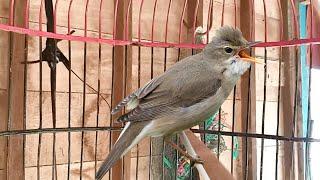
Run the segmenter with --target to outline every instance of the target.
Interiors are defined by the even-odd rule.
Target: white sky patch
[[[320,70],[318,69],[312,69],[311,72],[312,72],[311,83],[310,102],[311,110],[310,114],[311,118],[314,122],[313,127],[312,137],[315,138],[320,138],[320,130],[319,132],[320,126],[320,81],[319,83],[320,75]],[[320,143],[310,143],[311,164],[310,165],[312,175],[312,179],[318,179],[320,176],[319,168],[320,156],[319,149],[320,151]]]

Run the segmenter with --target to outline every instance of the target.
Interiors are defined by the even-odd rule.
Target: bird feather
[[[213,96],[221,85],[221,80],[212,69],[210,69],[206,62],[196,57],[192,56],[193,58],[186,59],[183,63],[179,63],[167,72],[158,78],[149,82],[146,86],[141,89],[136,93],[136,97],[139,97],[139,104],[131,111],[118,118],[118,122],[148,121],[172,114],[180,108],[191,106],[211,96]],[[198,79],[191,86],[188,82],[192,78]]]

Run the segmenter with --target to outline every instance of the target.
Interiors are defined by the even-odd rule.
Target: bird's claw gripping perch
[[[203,160],[198,156],[196,158],[192,157],[189,158],[191,167],[193,167],[197,164],[202,164],[203,165],[205,161]]]
[[[175,149],[188,159],[190,160],[190,163],[192,167],[196,164],[204,164],[204,160],[202,160],[199,156],[195,157],[194,157],[187,152],[186,152],[182,149],[176,144],[169,140],[170,139],[165,138],[165,142],[171,146],[171,147]]]

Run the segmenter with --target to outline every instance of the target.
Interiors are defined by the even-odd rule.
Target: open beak
[[[249,55],[245,52],[245,49],[249,48],[255,45],[260,43],[260,41],[255,41],[257,42],[249,42],[244,48],[240,50],[238,54],[242,60],[246,61],[251,62],[262,64],[263,64],[265,63],[260,60],[254,58]]]

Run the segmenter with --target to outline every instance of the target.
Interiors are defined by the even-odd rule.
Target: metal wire
[[[267,49],[265,46],[264,51],[264,64],[265,62],[264,71],[264,78],[263,82],[264,86],[263,91],[263,98],[262,117],[262,122],[261,133],[264,134],[265,132],[265,117],[266,105],[267,87],[267,73],[268,69],[267,56]],[[260,165],[260,180],[264,179],[263,178],[263,171],[264,153],[264,139],[261,139],[261,146]],[[264,41],[267,42],[267,37],[268,31],[267,33],[268,28],[267,23],[267,9],[265,0],[263,0],[264,12]]]
[[[71,114],[72,92],[72,81],[71,77],[72,63],[72,56],[71,45],[71,41],[68,41],[68,59],[70,64],[70,68],[68,74],[68,113],[68,128],[71,128]],[[72,133],[68,132],[68,151],[67,170],[67,180],[71,179],[70,178],[70,174],[71,166],[70,168],[71,162],[71,134]],[[70,0],[68,10],[68,34],[72,33],[71,32],[71,10],[73,0]],[[99,111],[99,109],[97,106],[97,111]],[[99,88],[98,91],[99,93]]]
[[[236,108],[236,98],[237,86],[235,86],[233,90],[233,99],[232,104],[233,102],[232,111],[232,121],[231,130],[233,134],[235,130],[235,124]],[[234,151],[234,137],[232,134],[231,139],[231,152],[230,169],[232,176],[234,171],[233,169],[234,163],[233,159],[235,158],[233,157]],[[236,0],[234,0],[234,14],[235,12],[234,21],[234,26],[236,29],[237,25],[237,5]]]
[[[260,138],[274,140],[278,140],[292,142],[320,142],[320,140],[319,138],[315,138],[297,137],[291,137],[281,136],[266,134],[252,133],[240,132],[222,131],[208,130],[194,129],[190,129],[195,133],[204,133],[213,134],[217,134],[221,133],[221,135],[227,136],[231,136],[233,135],[238,137],[253,138],[257,138],[262,139]]]
[[[214,8],[217,2],[212,0],[208,1],[208,12],[203,13],[200,5],[204,1],[198,0],[194,2],[187,0],[182,1],[177,13],[174,1],[168,0],[164,9],[160,9],[162,1],[154,0],[151,6],[142,0],[136,5],[131,0],[127,0],[124,12],[124,20],[118,17],[121,2],[117,0],[112,1],[114,5],[112,32],[107,33],[102,29],[103,21],[106,15],[102,12],[106,5],[105,1],[101,0],[97,3],[99,11],[98,19],[98,37],[91,37],[90,20],[89,8],[93,3],[88,0],[83,3],[84,11],[84,18],[83,35],[79,36],[72,35],[72,9],[76,7],[72,0],[68,0],[67,23],[67,35],[63,34],[58,30],[62,27],[57,20],[63,2],[56,0],[54,5],[51,0],[39,0],[38,30],[29,25],[31,4],[29,0],[24,1],[23,16],[23,27],[18,26],[16,20],[16,6],[19,1],[9,0],[8,24],[0,24],[0,30],[9,32],[8,75],[8,113],[6,130],[0,130],[0,137],[8,137],[6,157],[10,156],[9,150],[13,148],[9,142],[11,137],[22,136],[23,140],[23,157],[25,156],[27,144],[26,138],[32,135],[37,134],[36,161],[35,165],[37,180],[42,178],[44,154],[43,135],[48,134],[52,135],[52,160],[51,167],[52,179],[58,179],[58,166],[62,162],[57,162],[58,150],[56,133],[67,133],[67,179],[71,179],[72,163],[71,155],[72,137],[73,133],[80,132],[81,136],[79,167],[80,179],[85,178],[85,135],[89,132],[94,132],[94,172],[97,171],[99,159],[98,154],[100,146],[99,132],[103,131],[110,132],[108,149],[111,150],[113,139],[113,132],[122,130],[122,127],[113,127],[113,116],[109,116],[110,126],[100,126],[102,112],[101,99],[113,107],[116,92],[114,78],[119,72],[115,71],[115,66],[118,61],[115,54],[115,48],[124,45],[124,75],[122,96],[128,95],[129,75],[127,69],[129,64],[128,60],[132,54],[129,48],[133,46],[139,46],[133,50],[137,50],[137,87],[141,88],[144,77],[143,60],[144,47],[150,47],[150,79],[154,78],[157,63],[155,48],[163,48],[164,57],[162,69],[166,71],[171,58],[169,49],[175,48],[177,52],[177,62],[185,56],[184,49],[191,50],[191,54],[195,54],[195,49],[202,49],[205,44],[196,44],[196,35],[195,31],[200,14],[207,16],[206,32],[199,35],[206,36],[206,43],[210,42],[210,34],[216,18],[221,17],[220,26],[226,25],[228,21],[226,14],[231,2],[223,0],[219,1],[222,11],[217,13]],[[239,132],[235,125],[237,115],[236,111],[237,93],[237,87],[233,89],[232,106],[232,122],[230,130],[226,131],[221,128],[221,108],[218,114],[218,130],[212,130],[202,129],[192,129],[193,132],[205,134],[203,139],[206,144],[206,135],[212,134],[217,135],[217,156],[220,160],[223,156],[220,151],[221,139],[225,136],[231,138],[230,172],[235,175],[234,154],[235,138],[242,138],[244,142],[243,148],[244,157],[242,166],[244,179],[249,179],[250,165],[249,151],[251,142],[257,139],[261,139],[259,178],[261,180],[266,176],[265,140],[275,140],[275,179],[279,179],[279,164],[280,142],[305,143],[304,158],[309,156],[310,142],[320,142],[320,139],[312,138],[310,132],[310,99],[311,69],[313,64],[312,45],[320,43],[320,37],[313,37],[312,32],[310,38],[299,39],[299,23],[297,18],[299,14],[296,9],[296,3],[292,0],[288,1],[288,10],[292,12],[293,22],[293,39],[285,40],[283,24],[285,20],[280,0],[276,0],[279,11],[279,28],[280,40],[272,42],[268,36],[269,20],[268,13],[269,8],[264,0],[259,1],[263,3],[264,37],[264,42],[255,47],[264,47],[263,97],[261,133],[251,132],[250,115],[250,90],[248,91],[247,108],[248,112],[245,127],[245,132]],[[35,90],[28,90],[29,69],[27,65],[27,61],[31,53],[28,46],[30,37],[25,36],[23,56],[24,65],[23,70],[23,129],[14,129],[12,115],[15,109],[11,105],[14,75],[11,71],[14,65],[13,59],[15,55],[13,42],[15,33],[24,34],[37,37],[37,42],[39,46],[39,89],[38,93],[39,101],[39,126],[35,129],[27,129],[28,99],[28,93]],[[56,115],[56,87],[55,83],[56,63],[51,68],[51,88],[52,128],[44,128],[44,113],[43,61],[49,61],[43,55],[43,48],[48,48],[48,43],[43,47],[43,37],[54,46],[53,57],[59,58],[57,43],[61,40],[68,40],[66,51],[68,52],[68,90],[67,127],[57,126]],[[293,64],[295,67],[294,96],[292,109],[293,117],[285,122],[292,122],[291,136],[280,135],[280,124],[281,102],[283,98],[280,92],[283,75],[281,67],[282,61],[283,46],[293,49],[296,57]],[[306,137],[297,137],[298,118],[297,113],[299,106],[299,70],[298,46],[305,44],[310,46],[309,83],[309,89],[307,131]],[[278,66],[276,134],[266,134],[265,129],[268,124],[265,120],[267,115],[266,109],[267,105],[268,71],[270,71],[267,61],[270,55],[267,48],[278,46],[280,51]],[[102,71],[103,71],[102,44],[108,44],[112,52],[112,62],[111,83],[111,96],[110,101],[103,97],[101,90],[104,86]],[[72,113],[72,94],[73,88],[72,73],[82,81],[81,127],[73,127],[72,122],[73,118]],[[97,90],[87,84],[88,77],[89,59],[88,42],[98,44],[98,50],[97,69]],[[96,93],[96,104],[95,125],[88,128],[85,123],[87,97],[88,93],[86,86]],[[77,62],[73,57],[72,46],[75,41],[83,42],[83,77],[78,76],[72,68]],[[159,40],[155,38],[158,31],[156,27],[160,14],[164,14],[164,32],[160,31],[163,39]],[[176,40],[171,40],[171,19],[174,12],[176,16]],[[139,150],[139,144],[137,147],[135,177],[140,180],[139,166],[141,166]],[[153,153],[151,140],[148,178],[152,177],[151,170]],[[148,13],[152,19],[148,24],[149,28],[145,27],[143,13]],[[237,27],[237,1],[234,0],[234,27]],[[124,23],[124,38],[117,38],[121,32],[116,31]],[[309,176],[309,165],[306,160],[304,172],[306,180]],[[185,40],[186,33],[185,29],[192,30],[192,39]],[[251,18],[254,22],[255,1],[250,0],[252,7]],[[48,21],[44,22],[42,15],[45,11]],[[313,12],[311,7],[311,30],[314,25],[312,18]],[[184,20],[192,16],[192,24]],[[129,32],[133,28],[137,28],[137,34]],[[23,169],[27,169],[25,159],[23,158]],[[42,27],[46,23],[48,28],[45,32]],[[136,17],[130,12],[135,8]],[[104,38],[105,33],[113,38]],[[190,169],[190,178],[195,174]],[[194,5],[190,15],[190,4]],[[132,17],[138,20],[132,24]],[[248,82],[249,90],[251,85],[251,78]],[[176,151],[176,161],[180,155]],[[109,180],[113,174],[109,172]],[[255,27],[247,27],[252,29],[252,34]],[[146,38],[146,33],[152,36]],[[310,8],[314,3],[310,1]],[[148,7],[151,11],[145,11]],[[149,29],[151,33],[145,31]],[[122,167],[124,172],[124,162]]]
[[[277,103],[277,123],[276,132],[276,136],[279,136],[280,118],[280,108],[281,92],[280,94],[281,86],[281,79],[282,67],[281,69],[282,61],[282,47],[280,47],[279,63],[278,64],[279,68],[278,69],[279,73],[278,74],[278,87],[277,92],[278,90]],[[275,171],[275,180],[279,179],[278,178],[278,169],[279,151],[279,141],[277,138],[276,143],[276,154]],[[282,24],[283,24],[283,15],[281,9],[281,4],[280,0],[277,0],[277,4],[279,8],[280,20],[279,22],[281,26]],[[283,36],[284,32],[283,31],[283,27],[282,25],[279,32],[280,36],[280,40],[283,40]]]
[[[221,19],[221,28],[224,24],[224,16],[225,12],[224,14],[225,8],[225,0],[223,0],[222,4]],[[221,136],[222,135],[218,134],[218,138],[217,153],[217,158],[220,159],[220,146]],[[218,122],[218,130],[220,133],[221,129],[221,108],[220,106],[218,113],[219,116],[218,119],[219,117]]]
[[[26,129],[27,117],[26,112],[27,114],[27,87],[27,79],[28,75],[27,66],[28,65],[24,64],[24,77],[23,82],[24,86],[23,95],[24,93],[23,102],[23,129]],[[29,0],[26,0],[25,2],[24,15],[26,17],[25,19],[24,26],[25,28],[29,28],[29,4],[30,4]],[[29,37],[25,36],[24,41],[24,48],[25,46],[24,55],[24,61],[27,62],[28,60],[28,38]],[[23,157],[25,157],[26,147],[26,137],[27,136],[23,135]],[[23,158],[23,167],[25,170],[25,158]]]
[[[309,79],[308,86],[309,84],[308,91],[308,110],[307,125],[306,138],[310,138],[311,134],[309,133],[310,127],[311,110],[310,105],[311,101],[310,100],[311,84],[312,80],[312,68],[311,70],[313,63],[313,54],[312,45],[310,45],[310,60],[309,73],[308,77]],[[310,169],[309,162],[309,156],[310,150],[309,152],[310,145],[307,141],[305,144],[305,179],[311,179]],[[311,39],[313,36],[313,2],[314,1],[310,0],[310,21],[311,35]]]

